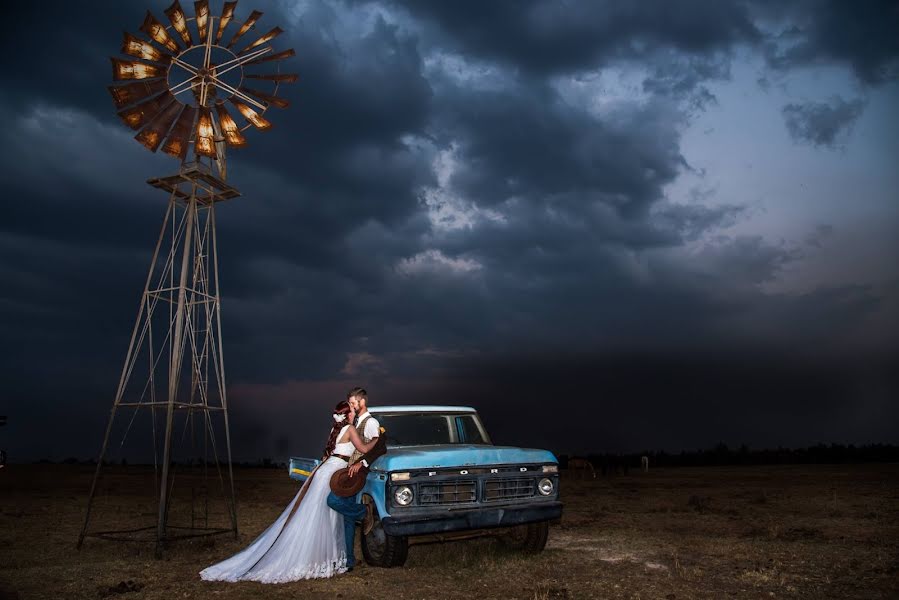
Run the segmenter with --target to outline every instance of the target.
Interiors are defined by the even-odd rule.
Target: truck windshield
[[[380,425],[386,429],[387,446],[406,446],[452,444],[476,444],[487,445],[492,444],[477,415],[472,413],[458,414],[424,413],[375,413]]]

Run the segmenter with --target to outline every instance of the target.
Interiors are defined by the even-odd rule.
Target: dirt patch
[[[105,588],[100,588],[99,595],[102,597],[106,598],[134,592],[138,592],[144,587],[142,583],[136,582],[132,580],[121,581],[116,585]]]
[[[74,549],[91,474],[90,467],[47,465],[11,466],[0,475],[0,598],[141,600],[183,598],[249,599],[420,598],[548,599],[617,598],[713,599],[724,598],[899,598],[899,466],[658,469],[646,474],[571,481],[563,477],[561,488],[565,507],[561,524],[552,528],[546,550],[536,555],[516,554],[490,538],[411,548],[404,568],[380,569],[362,565],[349,574],[328,580],[303,581],[279,585],[210,583],[199,580],[198,571],[248,545],[280,512],[297,488],[282,472],[263,469],[237,469],[239,538],[219,537],[178,543],[169,548],[163,561],[154,560],[152,544],[122,544],[89,538],[81,552]],[[117,467],[111,470],[112,485],[102,488],[96,517],[112,526],[153,519],[152,480],[138,467]]]

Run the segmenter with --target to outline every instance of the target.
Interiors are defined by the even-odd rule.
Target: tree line
[[[663,450],[647,450],[636,453],[593,453],[578,456],[588,460],[599,474],[625,472],[632,468],[640,468],[642,456],[648,456],[650,467],[726,466],[797,464],[842,464],[899,462],[899,446],[881,443],[860,445],[824,444],[798,448],[777,448],[751,449],[745,444],[733,449],[723,442],[711,448],[670,452]],[[568,460],[576,455],[557,454],[562,469],[567,468]]]

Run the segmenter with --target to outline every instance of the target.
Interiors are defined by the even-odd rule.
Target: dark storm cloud
[[[828,102],[791,103],[783,107],[782,111],[788,131],[794,140],[801,143],[807,143],[815,146],[833,148],[838,146],[840,141],[846,136],[861,114],[865,105],[864,101],[859,99],[847,101],[839,97],[834,97]]]
[[[824,246],[828,239],[832,237],[834,233],[834,229],[833,225],[823,224],[817,226],[815,230],[806,237],[805,242],[808,245],[816,248],[820,248]]]
[[[458,140],[463,165],[451,181],[462,193],[484,205],[491,205],[515,197],[535,197],[540,202],[553,202],[554,197],[576,191],[578,196],[566,201],[583,206],[590,200],[601,201],[628,215],[643,215],[650,205],[660,198],[660,188],[674,178],[685,163],[679,151],[677,127],[681,116],[663,104],[623,109],[605,118],[598,118],[584,109],[566,102],[549,86],[517,83],[498,91],[472,91],[463,86],[448,84],[440,87],[441,119],[439,123],[452,139]],[[561,198],[557,205],[564,205],[566,200]]]
[[[16,56],[17,60],[5,60],[5,81],[0,97],[5,97],[15,110],[27,110],[39,102],[85,110],[110,121],[116,119],[105,86],[111,82],[112,72],[109,56],[116,55],[121,45],[124,30],[136,32],[148,8],[153,8],[159,17],[162,9],[137,2],[119,2],[112,0],[99,0],[83,6],[60,2],[17,2],[5,7],[9,25],[0,41],[0,48],[6,57]],[[30,49],[23,55],[23,49]]]
[[[899,77],[899,36],[895,35],[899,27],[899,4],[893,0],[873,0],[861,3],[851,3],[838,0],[822,1],[802,1],[787,3],[761,3],[755,6],[762,15],[772,16],[779,29],[768,42],[766,52],[769,63],[774,67],[782,70],[825,63],[840,63],[849,65],[860,80],[868,84],[879,84]]]
[[[286,348],[247,370],[263,378],[286,373],[334,371],[345,357],[336,349],[349,348],[378,331],[367,347],[380,356],[426,344],[449,348],[484,345],[489,338],[526,330],[555,304],[552,286],[543,291],[523,282],[533,279],[552,281],[570,272],[573,291],[584,285],[576,274],[599,256],[616,270],[628,267],[627,251],[567,244],[572,236],[592,227],[594,239],[638,247],[678,244],[682,228],[691,238],[722,220],[697,208],[693,217],[671,212],[658,227],[639,216],[661,198],[660,187],[673,179],[684,160],[677,152],[679,114],[663,105],[633,111],[623,109],[604,122],[565,103],[551,87],[520,84],[490,94],[472,90],[441,77],[433,78],[421,97],[433,106],[427,133],[437,139],[457,141],[461,168],[451,178],[452,187],[484,208],[520,195],[511,224],[496,229],[476,227],[466,234],[430,234],[420,218],[405,222],[387,221],[388,227],[363,227],[342,243],[344,232],[323,227],[305,212],[334,209],[326,195],[326,209],[303,202],[303,185],[292,198],[266,198],[256,240],[239,244],[253,255],[272,251],[283,259],[243,263],[246,276],[273,295],[245,299],[237,309],[241,321],[259,324],[246,333],[268,348]],[[486,276],[505,270],[509,286],[464,276],[450,277],[437,263],[431,273],[396,274],[393,267],[434,243],[452,260],[482,259]],[[264,230],[275,213],[293,222],[309,222],[303,237],[282,229]],[[414,111],[396,111],[413,119],[385,130],[385,139],[419,128]],[[353,219],[366,215],[368,208],[355,203],[342,207],[348,232],[359,225]],[[388,48],[403,36],[394,29],[375,22]],[[541,298],[516,307],[522,285]],[[379,205],[376,185],[363,191],[375,211]],[[521,329],[504,322],[510,308],[519,315],[517,322],[529,324]],[[548,209],[561,216],[559,223],[547,224],[543,217]],[[229,235],[248,239],[244,222]],[[406,190],[430,181],[421,178],[406,180]],[[323,340],[307,351],[302,340]],[[330,63],[327,71],[340,73],[345,67]],[[252,356],[241,355],[241,364],[255,364]],[[660,132],[669,139],[667,146],[659,146]],[[325,195],[336,182],[321,184]],[[520,267],[510,272],[509,261],[520,262]],[[277,293],[284,281],[291,281],[290,288]],[[325,305],[318,301],[322,296],[334,299]],[[410,63],[422,68],[417,54]],[[550,258],[538,258],[543,248]],[[338,89],[343,96],[353,90]]]
[[[412,14],[435,24],[447,35],[449,45],[457,45],[476,58],[493,58],[530,71],[543,74],[594,68],[615,59],[646,57],[657,47],[672,48],[690,54],[705,54],[728,49],[734,42],[757,39],[759,34],[742,4],[731,2],[650,2],[634,3],[625,1],[560,3],[537,0],[525,2],[466,3],[460,6],[443,2],[399,2]]]
[[[720,243],[705,245],[694,263],[710,273],[717,273],[719,278],[715,285],[725,282],[730,283],[734,286],[751,286],[773,280],[783,266],[799,257],[798,251],[789,247],[767,243],[761,236],[742,236]]]
[[[425,126],[430,110],[431,89],[421,72],[421,60],[415,40],[378,18],[369,29],[354,24],[350,13],[337,14],[330,5],[313,3],[298,22],[294,23],[281,44],[295,46],[298,55],[290,66],[301,74],[300,82],[289,94],[295,106],[274,116],[277,136],[258,136],[251,142],[260,149],[256,152],[235,154],[235,160],[245,159],[277,174],[288,187],[278,190],[283,199],[280,208],[297,211],[296,218],[311,221],[310,231],[340,236],[369,219],[399,222],[417,208],[415,189],[431,178],[426,155],[415,153],[402,141],[404,136],[420,132]],[[339,28],[355,26],[361,31],[341,34]]]
[[[732,205],[709,207],[698,204],[689,205],[685,204],[666,206],[660,210],[656,219],[659,227],[666,228],[686,240],[695,240],[709,230],[734,224],[745,211],[745,207]]]
[[[0,174],[6,196],[13,200],[5,209],[6,218],[0,226],[2,231],[85,247],[111,246],[118,248],[146,247],[153,236],[152,229],[143,229],[143,225],[161,218],[165,205],[165,195],[143,184],[147,165],[163,170],[172,169],[171,162],[158,156],[150,156],[132,140],[130,132],[118,124],[101,121],[81,111],[40,102],[18,112],[11,106],[0,103],[11,119],[0,133],[0,147],[15,149],[15,159],[4,166]]]
[[[701,111],[711,104],[715,103],[716,99],[705,84],[711,81],[728,79],[730,75],[730,58],[720,53],[708,56],[685,56],[681,54],[668,52],[653,59],[654,66],[643,83],[643,89],[649,93],[667,96],[677,99],[686,99],[693,111]]]
[[[648,92],[689,99],[694,109],[701,109],[715,98],[703,83],[728,77],[730,56],[737,45],[758,43],[763,36],[751,19],[744,4],[735,2],[653,2],[633,3],[624,1],[556,3],[543,0],[525,2],[469,3],[459,6],[438,2],[396,2],[410,13],[436,29],[426,42],[442,50],[458,52],[476,61],[493,61],[531,77],[541,78],[554,75],[596,71],[600,67],[622,63],[639,64],[647,69],[644,87]]]
[[[57,392],[78,381],[80,386],[98,380],[111,360],[123,351],[129,328],[120,326],[134,316],[150,255],[164,210],[165,198],[142,184],[141,165],[147,166],[147,157],[118,125],[99,122],[80,111],[37,104],[20,114],[6,106],[10,119],[0,136],[0,147],[17,149],[13,160],[7,157],[0,172],[0,181],[7,199],[0,228],[4,290],[0,314],[5,343],[18,349],[4,360],[8,385],[26,396],[52,386]]]
[[[294,4],[262,4],[264,26],[281,25],[286,31],[275,46],[298,51],[285,67],[300,73],[300,81],[285,91],[293,106],[270,113],[273,131],[249,133],[249,148],[229,155],[229,178],[246,196],[220,206],[218,213],[225,338],[238,455],[247,458],[291,446],[310,453],[320,447],[312,422],[350,385],[363,382],[385,402],[443,402],[481,405],[500,439],[556,447],[569,436],[564,419],[547,423],[541,439],[522,439],[505,417],[510,397],[522,398],[517,410],[539,417],[548,398],[577,398],[598,372],[605,397],[645,402],[668,422],[683,418],[660,397],[672,395],[706,415],[677,437],[656,424],[645,437],[603,429],[611,446],[705,443],[701,429],[727,420],[715,397],[738,390],[752,363],[769,374],[737,400],[748,407],[754,395],[817,373],[757,359],[771,348],[796,357],[839,351],[861,323],[890,301],[885,292],[871,287],[834,285],[797,295],[766,289],[816,248],[731,232],[750,209],[727,199],[668,197],[679,175],[704,176],[684,157],[682,136],[694,117],[714,103],[709,83],[728,79],[737,47],[755,48],[772,34],[753,21],[757,13],[772,22],[786,13],[743,3],[310,3],[297,16]],[[166,198],[142,180],[174,170],[171,159],[147,154],[115,116],[106,88],[123,29],[135,31],[145,12],[140,4],[109,3],[84,10],[18,3],[17,28],[3,40],[5,55],[30,44],[29,30],[49,31],[68,61],[62,70],[54,53],[32,52],[11,64],[0,102],[8,117],[0,179],[10,203],[0,224],[1,325],[8,357],[0,368],[17,401],[14,419],[38,428],[43,410],[79,425],[79,430],[54,429],[63,451],[18,436],[30,455],[91,454],[98,444]],[[878,51],[830,51],[821,23],[792,38],[814,47],[823,60],[848,60],[861,71],[888,63],[889,45],[881,39]],[[822,119],[810,103],[795,110],[800,135],[827,141],[852,124],[840,102]],[[637,69],[639,84],[616,101],[598,106],[607,67]],[[825,403],[834,403],[855,378],[854,370],[829,388],[823,383],[803,387],[801,403],[826,388]],[[746,435],[765,426],[778,403],[760,404],[766,412],[745,428]],[[706,386],[705,358],[733,349],[710,368],[721,381]],[[812,61],[785,54],[771,63],[784,68]],[[609,409],[619,419],[637,419],[635,411]],[[811,5],[795,4],[791,14],[809,14]],[[688,354],[683,377],[675,354]],[[645,375],[658,381],[628,389]]]

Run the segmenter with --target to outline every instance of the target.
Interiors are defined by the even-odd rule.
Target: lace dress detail
[[[330,488],[330,478],[333,473],[347,466],[347,462],[333,455],[321,464],[277,519],[246,548],[237,554],[200,572],[201,578],[208,581],[256,581],[264,583],[279,583],[303,579],[324,578],[346,572],[347,561],[344,537],[343,516],[328,507],[326,501]],[[347,454],[352,451],[352,441],[336,445],[334,454]],[[290,515],[303,490],[309,487],[292,517]],[[348,424],[338,434],[338,440],[346,433]]]

